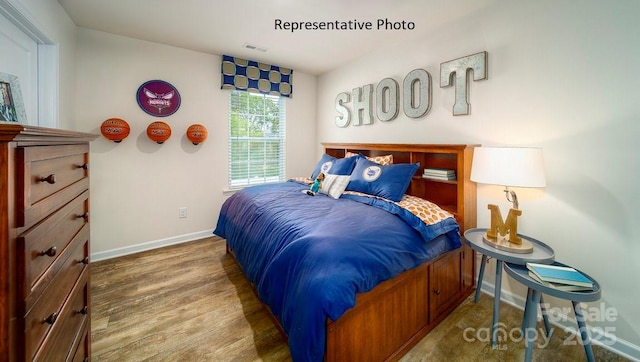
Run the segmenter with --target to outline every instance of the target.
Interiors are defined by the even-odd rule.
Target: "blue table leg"
[[[540,296],[540,306],[544,324],[546,333],[547,336],[550,337],[552,332],[549,321],[548,322],[548,317],[545,303],[544,302],[542,294]]]
[[[485,265],[487,261],[487,256],[483,254],[478,276],[475,295],[475,302],[477,303],[479,299],[482,285],[485,266]]]
[[[588,331],[585,323],[584,316],[580,307],[580,303],[578,302],[572,301],[574,311],[579,329],[580,334],[582,342],[588,361],[591,362],[595,361],[592,349],[590,343],[590,339]]]
[[[492,332],[492,348],[496,348],[497,344],[498,325],[498,321],[500,301],[501,288],[502,274],[503,261],[496,259],[496,275],[495,280],[494,303],[493,313]]]
[[[526,348],[525,355],[525,362],[530,362],[532,357],[532,350],[534,342],[537,336],[536,328],[537,312],[537,306],[540,302],[540,293],[534,289],[530,294],[528,291],[528,298],[526,304],[528,304],[526,307],[527,313],[525,314],[526,326],[525,333],[524,335]]]
[[[527,296],[525,302],[525,303],[523,318],[521,327],[521,331],[523,335],[524,336],[526,332],[527,324],[527,319],[526,317],[528,313],[529,305],[529,301],[532,297],[532,295],[531,295],[533,291],[531,288],[527,288]]]

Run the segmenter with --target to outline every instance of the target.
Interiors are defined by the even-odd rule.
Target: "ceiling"
[[[218,55],[226,54],[286,67],[313,75],[319,75],[386,45],[401,42],[410,43],[412,39],[427,36],[430,31],[477,10],[494,0],[359,0],[148,0],[58,0],[77,26],[152,42]],[[372,22],[372,30],[300,30],[296,31],[275,29],[276,18],[286,22],[346,22]],[[416,24],[413,30],[377,30],[378,19]],[[247,43],[267,51],[251,50],[243,47]]]

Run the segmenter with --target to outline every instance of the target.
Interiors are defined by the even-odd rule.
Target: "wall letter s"
[[[335,102],[335,108],[340,115],[340,116],[335,117],[335,122],[336,126],[341,127],[347,127],[350,122],[350,113],[349,109],[344,106],[343,103],[350,103],[350,93],[342,92],[337,95]]]

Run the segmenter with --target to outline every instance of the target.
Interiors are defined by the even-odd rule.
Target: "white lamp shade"
[[[476,147],[474,151],[471,174],[471,180],[478,183],[499,185],[513,187],[546,187],[546,182],[541,148],[493,147]]]

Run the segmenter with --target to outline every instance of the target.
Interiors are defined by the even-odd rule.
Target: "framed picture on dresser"
[[[9,122],[26,123],[26,115],[23,101],[18,78],[17,76],[0,72],[0,122]]]

